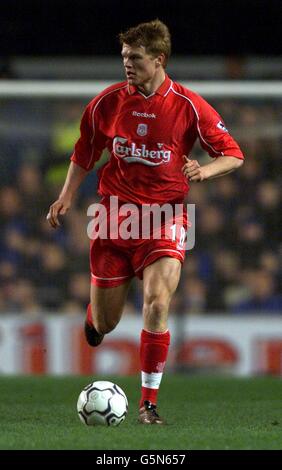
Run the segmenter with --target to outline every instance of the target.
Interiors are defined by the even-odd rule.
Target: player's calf
[[[90,326],[85,320],[84,330],[85,336],[87,341],[90,346],[95,347],[96,347],[103,341],[104,335],[97,332],[97,330],[92,326]]]
[[[98,332],[94,326],[93,323],[92,319],[91,304],[89,304],[87,308],[87,314],[84,326],[84,329],[85,337],[89,345],[93,347],[97,347],[103,340],[104,336],[104,334]]]

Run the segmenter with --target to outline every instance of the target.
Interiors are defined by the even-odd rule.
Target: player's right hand
[[[47,220],[51,226],[51,227],[56,228],[61,225],[60,224],[58,216],[63,215],[67,212],[71,205],[69,201],[64,201],[63,199],[59,199],[56,201],[50,206],[49,211],[46,217]]]

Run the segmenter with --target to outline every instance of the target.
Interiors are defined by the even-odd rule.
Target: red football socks
[[[143,406],[144,401],[147,400],[156,406],[158,391],[167,357],[170,341],[170,334],[168,330],[163,333],[150,332],[146,330],[142,330],[141,335],[140,358],[141,362],[142,390],[141,396],[140,407]]]

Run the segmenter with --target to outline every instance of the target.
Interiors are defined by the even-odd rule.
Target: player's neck
[[[164,69],[160,69],[159,73],[156,73],[153,78],[153,79],[139,86],[138,87],[141,93],[142,93],[147,96],[148,96],[154,93],[162,84],[165,80],[165,73]]]

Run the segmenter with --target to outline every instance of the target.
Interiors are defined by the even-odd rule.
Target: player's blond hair
[[[169,57],[171,53],[171,36],[168,27],[160,20],[157,19],[149,22],[140,23],[139,25],[130,28],[126,31],[119,34],[119,40],[121,45],[126,44],[137,47],[145,46],[146,53],[154,56],[158,56],[159,54],[163,53],[165,57],[164,67],[166,67]]]

